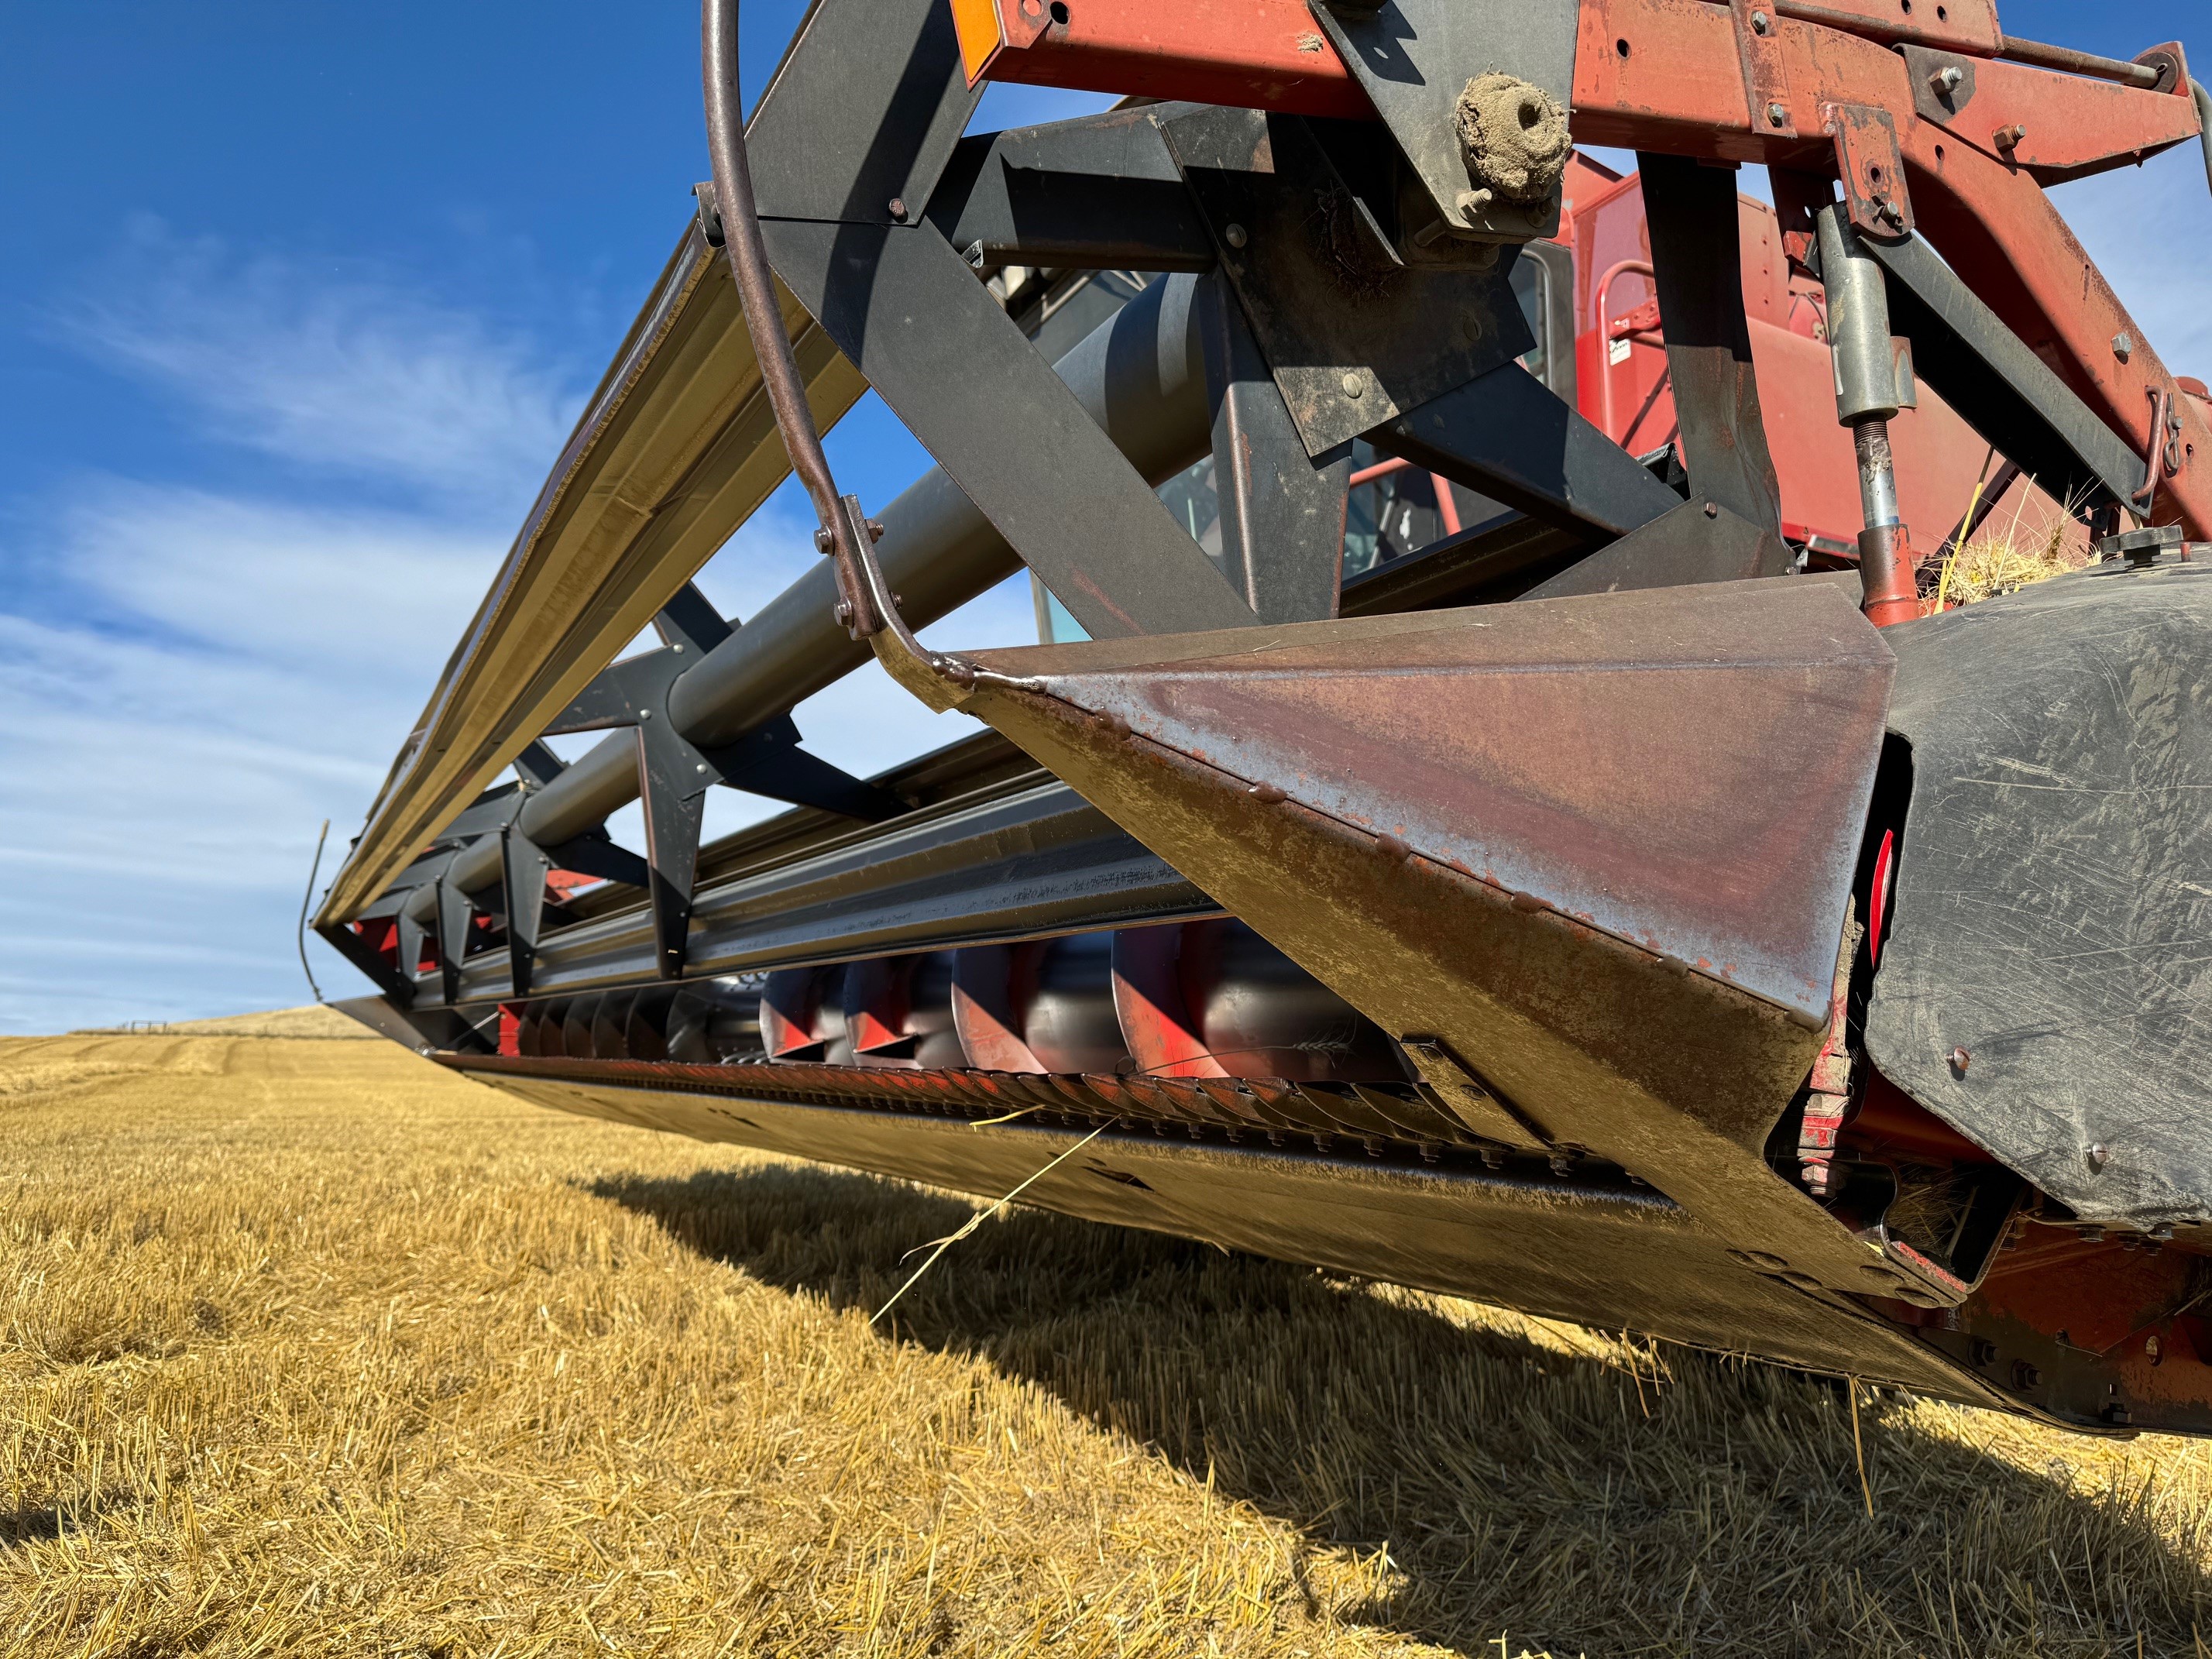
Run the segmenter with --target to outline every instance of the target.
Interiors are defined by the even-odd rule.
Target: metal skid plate
[[[1811,1289],[1932,1295],[1768,1167],[1763,1146],[1818,1050],[1878,752],[1893,660],[1875,632],[1830,585],[1786,579],[1219,634],[979,653],[983,675],[963,707],[996,726],[1388,1033],[1441,1042],[1553,1142],[1583,1146],[1648,1180],[1721,1233]]]
[[[2212,1162],[2203,1127],[2212,1114],[2207,1030],[2212,1017],[2212,569],[2173,561],[2142,571],[2115,562],[1887,631],[1899,661],[1892,726],[1911,744],[1911,794],[1867,1023],[1869,1053],[1883,1074],[2088,1222],[2146,1231],[2212,1218]]]
[[[1395,267],[1304,118],[1208,107],[1163,121],[1169,143],[1218,243],[1218,251],[1310,453],[1316,456],[1531,349],[1536,342],[1511,290],[1510,248],[1486,270]]]
[[[1662,1196],[1622,1184],[1395,1164],[1109,1133],[1047,1170],[1085,1131],[1033,1121],[982,1127],[945,1116],[775,1097],[745,1083],[784,1069],[556,1064],[456,1057],[452,1062],[478,1080],[546,1107],[860,1169],[994,1198],[1023,1185],[1023,1201],[1062,1213],[1212,1242],[1229,1249],[1515,1306],[1537,1315],[1652,1332],[1679,1341],[1894,1382],[1934,1395],[2017,1407],[1972,1371],[1854,1303],[1816,1304],[1780,1280],[1747,1270],[1721,1243]]]

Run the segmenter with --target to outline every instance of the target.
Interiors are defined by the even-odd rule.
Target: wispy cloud
[[[167,392],[206,434],[318,471],[380,477],[462,504],[511,498],[519,478],[536,482],[572,424],[577,399],[570,374],[530,339],[496,332],[477,317],[434,303],[368,264],[235,257],[214,240],[182,240],[156,219],[140,217],[127,228],[125,267],[162,274],[141,286],[84,299],[57,313],[56,326],[97,359]]]
[[[0,1028],[26,1030],[267,1006],[303,994],[290,937],[318,820],[332,817],[340,851],[567,431],[581,380],[574,360],[493,331],[374,270],[234,258],[204,241],[168,259],[120,261],[108,270],[166,273],[143,286],[100,288],[55,311],[52,332],[92,365],[162,393],[193,434],[270,460],[251,494],[109,471],[79,472],[6,506],[0,563],[0,935],[36,952],[39,972],[0,976]],[[135,228],[141,251],[161,227]],[[352,975],[325,958],[338,985]]]

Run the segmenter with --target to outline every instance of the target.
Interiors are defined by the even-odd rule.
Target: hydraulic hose
[[[788,339],[781,325],[772,275],[760,227],[757,205],[744,135],[739,73],[738,0],[703,0],[702,18],[703,91],[709,156],[726,251],[767,394],[794,471],[806,490],[823,528],[834,533],[837,491]]]

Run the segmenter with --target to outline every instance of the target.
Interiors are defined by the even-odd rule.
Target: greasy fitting
[[[1510,200],[1526,204],[1542,202],[1559,188],[1571,149],[1566,113],[1543,88],[1513,75],[1493,72],[1470,80],[1457,102],[1455,121],[1467,167],[1474,182]]]

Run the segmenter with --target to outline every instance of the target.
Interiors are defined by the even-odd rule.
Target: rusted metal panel
[[[1121,653],[1078,645],[985,653],[978,659],[1243,781],[1308,808],[1480,880],[1528,907],[1553,909],[1811,1018],[1823,1018],[1887,691],[1890,656],[1835,592],[1785,579],[1702,592],[1674,589],[1613,599],[1255,630],[1243,649],[1221,635],[1182,635]]]
[[[1879,746],[1893,659],[1838,588],[1785,578],[1465,611],[984,653],[963,707],[996,725],[1388,1033],[1437,1040],[1478,1072],[1517,1121],[1541,1125],[1564,1161],[1585,1148],[1652,1182],[1798,1288],[1944,1304],[1963,1290],[1881,1242],[1859,1239],[1765,1162],[1765,1143],[1815,1057]],[[1432,1134],[1441,1114],[1424,1103],[1419,1126],[1391,1110],[1399,1133]]]

